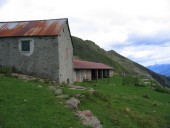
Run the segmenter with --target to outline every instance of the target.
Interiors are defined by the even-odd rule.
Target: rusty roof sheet
[[[109,66],[102,63],[98,63],[86,61],[76,60],[74,60],[74,69],[113,69],[113,68]]]
[[[0,22],[0,37],[11,37],[28,36],[58,36],[61,30],[64,26],[64,25],[67,21],[66,17],[65,19],[60,19],[42,20],[27,21],[23,21],[5,22]]]

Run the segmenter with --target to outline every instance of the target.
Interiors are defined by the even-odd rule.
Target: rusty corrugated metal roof
[[[55,36],[59,35],[60,32],[64,25],[67,21],[66,17],[65,19],[60,19],[42,20],[27,21],[23,21],[5,22],[0,22],[0,37],[10,37],[27,36]]]
[[[74,69],[113,69],[113,68],[109,66],[102,63],[98,63],[86,61],[76,60],[74,60]]]

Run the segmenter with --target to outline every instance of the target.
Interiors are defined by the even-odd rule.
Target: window
[[[26,52],[27,50],[29,53],[30,49],[30,40],[23,40],[25,41],[21,41],[21,50]]]
[[[19,44],[18,42],[19,49],[19,53],[20,51],[21,55],[29,56],[33,53],[34,49],[34,40],[31,38],[21,38],[23,39],[19,39]]]

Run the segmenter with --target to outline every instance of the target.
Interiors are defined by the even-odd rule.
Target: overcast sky
[[[122,55],[127,57],[145,66],[156,64],[161,64],[170,63],[170,0],[0,0],[0,21],[32,20],[43,19],[49,19],[68,18],[71,31],[71,35],[79,37],[85,40],[91,40],[106,50],[114,50]]]

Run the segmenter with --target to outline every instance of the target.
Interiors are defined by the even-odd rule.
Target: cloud
[[[164,32],[160,31],[158,33],[154,34],[146,35],[146,34],[144,35],[135,33],[131,34],[129,34],[127,40],[124,41],[123,46],[122,45],[123,44],[117,44],[117,46],[121,45],[122,47],[125,46],[133,45],[136,46],[149,45],[153,45],[164,46],[164,44],[166,45],[169,41],[170,43],[170,35],[169,37],[170,30]]]
[[[0,0],[0,7],[2,7],[6,4],[8,0]]]
[[[167,31],[157,31],[153,33],[147,34],[139,34],[140,31],[137,32],[132,34],[129,34],[127,40],[126,40],[122,43],[115,43],[113,42],[112,48],[114,49],[121,54],[141,64],[145,66],[157,64],[163,64],[170,63],[170,39],[169,32],[170,34],[170,29]]]
[[[170,47],[170,41],[166,43],[165,42],[162,46],[154,45],[155,44],[149,45],[134,45],[122,47],[116,50],[119,52],[119,53],[131,59],[132,60],[137,62],[145,66],[157,64],[166,64],[170,62],[170,49],[169,51]]]

